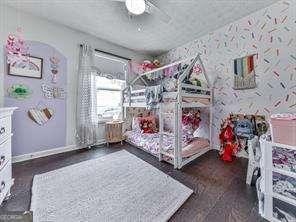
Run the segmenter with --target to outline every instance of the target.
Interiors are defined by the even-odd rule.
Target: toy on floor
[[[235,127],[235,133],[237,136],[249,139],[252,139],[254,136],[254,126],[250,120],[248,119],[244,119],[242,120],[238,120]]]
[[[228,117],[225,122],[222,124],[221,128],[221,132],[219,136],[220,142],[222,147],[221,155],[221,159],[226,162],[231,162],[233,161],[233,157],[237,152],[238,148],[238,144],[236,142],[236,138],[234,132],[234,127],[230,119]]]

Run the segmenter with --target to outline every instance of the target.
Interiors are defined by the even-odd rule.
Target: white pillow
[[[198,137],[203,138],[210,140],[210,132],[209,125],[204,122],[206,121],[202,120],[201,119],[199,126],[199,127],[194,133],[194,137]]]
[[[142,117],[133,117],[132,122],[132,130],[135,131],[139,131],[140,132],[141,131],[140,124],[140,118]]]

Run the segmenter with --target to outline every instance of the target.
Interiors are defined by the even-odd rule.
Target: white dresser
[[[12,167],[11,162],[12,158],[11,151],[11,140],[12,136],[11,129],[11,117],[13,113],[13,111],[17,108],[13,107],[10,107],[6,108],[0,108],[0,204],[2,204],[3,200],[4,200],[10,196],[10,189],[13,184],[12,173]]]
[[[296,146],[293,146],[276,143],[260,139],[260,143],[262,154],[260,162],[261,176],[258,181],[259,197],[259,213],[266,219],[273,222],[283,221],[292,222],[296,222],[296,151]]]

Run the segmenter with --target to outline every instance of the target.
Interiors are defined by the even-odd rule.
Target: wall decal
[[[47,123],[53,116],[54,112],[52,109],[46,107],[46,108],[41,109],[37,108],[32,108],[28,110],[28,114],[29,118],[39,125],[43,125]]]
[[[29,78],[21,76],[4,75],[4,85],[7,89],[16,84],[26,85],[33,93],[31,93],[29,98],[21,100],[10,96],[7,92],[4,98],[4,105],[12,107],[17,106],[18,110],[13,117],[14,124],[12,125],[14,133],[17,135],[12,141],[13,151],[13,156],[48,150],[55,148],[66,146],[66,140],[67,136],[66,131],[67,111],[66,113],[67,97],[62,89],[66,89],[67,85],[67,60],[63,53],[59,51],[54,47],[43,42],[26,40],[26,44],[28,48],[28,54],[43,59],[42,76],[42,80],[35,78]],[[54,56],[54,57],[58,58],[58,84],[56,85],[52,84],[52,70],[50,58]],[[52,115],[46,123],[42,121],[36,122],[38,118],[33,120],[28,117],[28,111],[33,109],[31,113],[36,113],[41,115],[45,115],[46,107],[48,110],[46,113]],[[49,94],[45,94],[54,97],[51,99],[46,99],[42,86],[44,84],[49,87],[54,86],[60,90],[53,90],[49,89]],[[36,107],[36,104],[40,101],[46,102]],[[44,123],[44,127],[40,127],[39,123]],[[5,68],[8,68],[7,64],[5,63]],[[32,135],[34,135],[34,139],[32,141]]]
[[[64,89],[62,88],[56,87],[52,86],[54,87],[44,84],[42,84],[41,87],[42,90],[44,95],[47,99],[65,99],[66,95],[66,93]]]
[[[59,65],[60,60],[56,57],[54,56],[49,59],[50,60],[50,64],[52,76],[52,83],[57,83],[58,80],[57,77]]]
[[[295,49],[296,45],[295,36],[296,28],[295,23],[296,19],[295,14],[296,6],[295,1],[290,1],[285,1],[279,1],[263,10],[257,11],[252,14],[225,26],[184,45],[171,50],[167,53],[158,57],[161,63],[165,64],[200,53],[211,82],[214,83],[214,104],[213,111],[214,115],[213,128],[213,142],[215,148],[219,148],[219,141],[218,137],[220,130],[220,122],[224,119],[231,113],[239,113],[263,115],[268,119],[271,114],[281,112],[295,112],[296,104],[296,81],[295,77],[296,73],[296,60]],[[232,88],[233,84],[233,59],[252,54],[255,54],[254,61],[256,72],[256,88],[247,90],[236,90]],[[288,2],[292,2],[288,6],[283,2]],[[278,23],[273,22],[275,17]],[[267,13],[272,19],[266,17]],[[287,31],[286,27],[291,31]]]
[[[32,93],[32,90],[27,86],[23,84],[13,84],[12,86],[7,89],[8,95],[13,98],[18,99],[20,100],[29,98]]]
[[[17,34],[10,34],[8,35],[5,47],[6,50],[7,64],[9,64],[17,62],[28,62],[29,60],[28,55],[28,47],[24,39],[23,39],[21,27],[17,29]]]
[[[255,75],[254,64],[254,60],[253,56],[255,55],[249,55],[251,56],[247,56],[240,58],[238,58],[234,60],[234,89],[238,90],[239,89],[248,89],[255,88],[256,86]]]
[[[10,75],[22,77],[27,77],[40,79],[42,78],[43,64],[43,59],[41,58],[36,57],[32,56],[28,56],[29,60],[30,61],[21,61],[21,60],[8,64],[8,75]]]

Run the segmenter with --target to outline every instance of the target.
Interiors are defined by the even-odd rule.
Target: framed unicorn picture
[[[8,64],[8,75],[10,75],[22,77],[27,77],[31,78],[42,79],[43,65],[43,60],[44,59],[32,56],[31,56],[30,55],[28,61],[17,61],[13,63]]]

